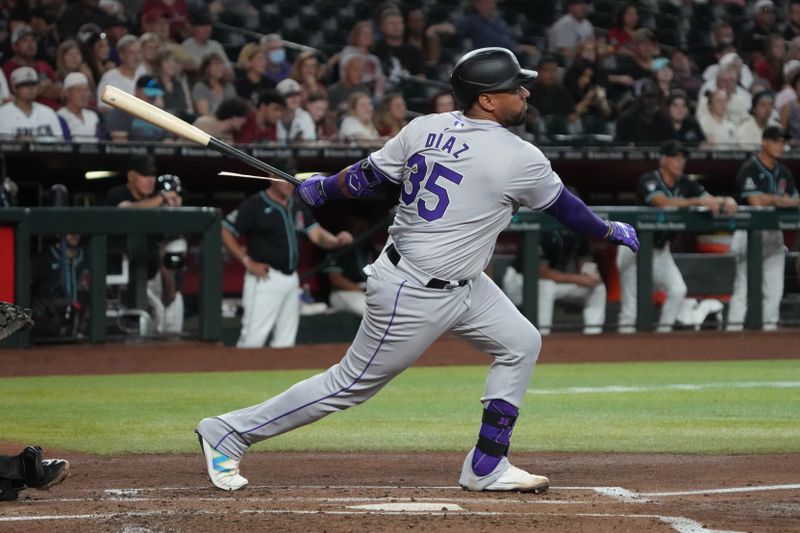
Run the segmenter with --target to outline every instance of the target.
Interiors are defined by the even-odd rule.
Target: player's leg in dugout
[[[263,347],[276,321],[280,307],[277,302],[281,299],[285,289],[279,279],[272,273],[265,279],[260,279],[251,273],[245,273],[242,297],[243,313],[240,336],[236,346],[240,348],[259,348]]]
[[[602,283],[590,288],[572,283],[559,283],[556,294],[556,300],[565,300],[582,304],[583,334],[597,334],[601,333],[605,322],[606,290],[605,285]]]
[[[276,275],[280,278],[283,289],[280,300],[276,304],[278,307],[277,315],[272,333],[272,337],[270,341],[270,347],[275,348],[282,348],[293,347],[295,344],[299,325],[300,313],[299,282],[299,277],[295,271],[290,276],[279,272]]]
[[[763,330],[777,330],[780,312],[780,304],[783,296],[785,275],[785,249],[782,231],[764,231],[764,253],[762,285],[763,289]]]
[[[367,284],[367,309],[355,338],[342,360],[327,370],[295,385],[284,392],[262,403],[236,411],[202,420],[197,430],[208,443],[229,457],[240,459],[250,445],[313,422],[330,414],[364,402],[375,394],[394,377],[414,363],[430,344],[451,327],[467,309],[471,289],[469,284],[454,289],[428,289],[402,273],[383,255],[373,265]],[[528,382],[518,374],[507,377],[521,382],[514,387],[514,398],[520,401]],[[507,371],[500,368],[495,374],[493,390],[508,386],[500,383]],[[518,314],[512,303],[507,303]]]
[[[557,283],[549,279],[540,279],[538,283],[537,328],[542,335],[547,335],[551,331],[554,308],[555,301],[557,298]]]
[[[666,298],[662,306],[657,331],[663,333],[672,331],[673,326],[677,319],[682,303],[687,295],[687,287],[670,251],[669,243],[661,249],[654,249],[653,264],[653,287],[662,290],[666,293]]]
[[[637,273],[636,254],[626,247],[618,245],[616,261],[618,270],[620,275],[621,303],[618,321],[619,333],[636,333],[637,306]]]
[[[331,292],[329,299],[330,305],[334,310],[347,312],[359,316],[363,316],[366,305],[366,297],[363,291],[340,290],[336,290]]]

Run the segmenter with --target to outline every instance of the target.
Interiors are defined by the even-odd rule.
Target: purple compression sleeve
[[[559,196],[544,212],[555,218],[569,229],[592,238],[602,239],[608,237],[609,231],[609,223],[596,215],[581,199],[574,195],[564,186]]]

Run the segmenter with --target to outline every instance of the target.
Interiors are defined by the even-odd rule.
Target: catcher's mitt
[[[34,324],[29,311],[16,305],[5,302],[0,302],[0,340],[4,339],[20,329],[30,329]]]

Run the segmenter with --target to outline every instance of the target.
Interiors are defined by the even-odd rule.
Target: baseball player
[[[387,183],[401,186],[398,209],[383,253],[367,268],[366,309],[358,333],[340,363],[260,404],[200,421],[197,429],[211,482],[220,489],[237,490],[248,484],[238,468],[247,447],[366,401],[410,365],[441,335],[450,331],[493,357],[483,396],[483,417],[477,443],[465,457],[459,483],[467,490],[542,492],[549,487],[549,479],[512,467],[507,458],[511,435],[542,343],[540,334],[483,271],[491,257],[498,234],[509,224],[513,213],[520,205],[549,213],[574,231],[638,249],[638,239],[632,226],[600,219],[579,199],[568,192],[540,150],[507,130],[525,122],[529,92],[525,86],[536,78],[536,71],[521,69],[513,53],[503,48],[482,48],[466,54],[456,65],[450,81],[462,111],[428,115],[415,119],[376,152],[334,175],[314,175],[299,186],[297,192],[309,206],[317,207],[339,199],[367,197]]]
[[[660,148],[659,169],[640,175],[636,194],[641,205],[659,207],[678,207],[701,206],[706,207],[715,215],[722,211],[729,214],[735,212],[737,205],[731,197],[712,196],[698,183],[688,178],[684,173],[688,152],[679,141],[666,141]],[[671,254],[669,241],[673,235],[668,232],[658,232],[654,237],[653,264],[653,285],[666,292],[666,300],[662,306],[657,332],[670,332],[677,318],[688,290]],[[620,246],[616,260],[621,282],[621,308],[619,318],[619,333],[634,333],[637,314],[637,279],[636,258],[631,251]]]
[[[762,133],[761,149],[742,164],[737,177],[737,188],[741,202],[747,205],[756,206],[795,207],[800,206],[800,197],[792,175],[788,168],[777,160],[784,151],[785,137],[781,129],[776,126],[768,126]],[[762,230],[763,243],[763,330],[776,330],[779,317],[780,302],[783,294],[785,260],[785,249],[782,230]],[[742,329],[746,312],[747,288],[747,231],[739,230],[734,233],[731,249],[736,256],[736,276],[730,302],[726,329],[730,331],[737,331]]]

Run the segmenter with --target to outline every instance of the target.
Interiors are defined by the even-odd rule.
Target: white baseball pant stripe
[[[260,279],[249,272],[245,273],[242,300],[244,311],[242,319],[240,336],[236,346],[240,348],[262,348],[272,331],[270,347],[277,348],[294,346],[299,325],[299,279],[296,273],[287,275],[277,270],[270,269],[267,279]]]
[[[776,329],[779,318],[781,301],[784,289],[785,249],[782,232],[778,230],[766,230],[762,232],[763,241],[762,306],[763,328],[769,330]],[[732,294],[729,304],[728,316],[726,330],[731,331],[737,331],[742,330],[747,308],[747,232],[743,230],[737,230],[734,234],[730,250],[736,255],[736,275]]]
[[[606,299],[606,287],[601,283],[591,288],[571,283],[561,283],[550,280],[540,279],[538,285],[538,317],[537,326],[542,334],[549,334],[552,324],[555,300],[563,300],[576,302],[583,305],[583,333],[588,334],[602,333],[602,327],[605,321]]]
[[[341,361],[327,370],[293,386],[286,391],[257,405],[201,421],[197,429],[207,441],[224,454],[239,459],[250,445],[315,421],[329,414],[362,403],[374,395],[394,377],[413,364],[435,339],[448,331],[464,339],[493,357],[482,400],[502,399],[516,406],[521,406],[541,345],[541,338],[535,327],[527,321],[496,285],[484,273],[460,287],[445,289],[428,289],[416,270],[404,267],[404,259],[395,267],[384,254],[369,269],[366,297],[367,309],[353,343]]]
[[[662,249],[654,248],[653,253],[653,285],[655,289],[661,290],[666,293],[666,299],[662,307],[657,332],[670,332],[680,311],[681,305],[687,293],[687,288],[680,272],[675,263],[668,242]],[[616,262],[620,273],[621,291],[621,308],[619,318],[619,332],[624,333],[631,333],[636,331],[637,310],[637,273],[636,254],[626,247],[618,246]]]

